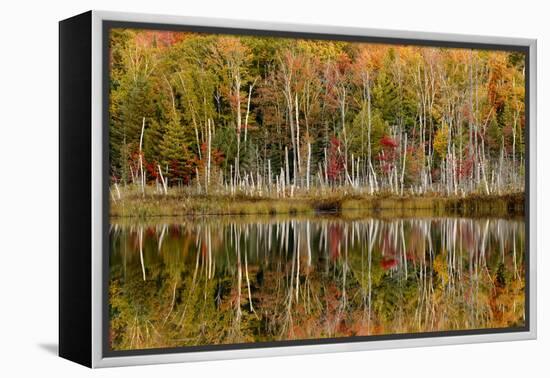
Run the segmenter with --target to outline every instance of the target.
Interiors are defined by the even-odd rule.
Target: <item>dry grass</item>
[[[129,187],[121,191],[121,199],[111,196],[110,213],[111,217],[136,217],[216,215],[247,215],[260,214],[264,215],[285,214],[313,214],[323,212],[359,212],[364,215],[372,214],[393,216],[450,215],[473,216],[515,216],[524,214],[524,193],[515,193],[500,195],[474,195],[451,197],[436,195],[410,196],[398,196],[389,194],[361,195],[339,191],[328,191],[308,194],[298,193],[292,198],[280,198],[265,196],[250,196],[239,194],[233,196],[196,194],[189,190],[175,188],[169,191],[168,195],[157,194],[152,188],[147,188],[145,196],[136,188]]]

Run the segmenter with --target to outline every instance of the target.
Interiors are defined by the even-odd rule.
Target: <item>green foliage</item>
[[[397,125],[397,119],[399,103],[398,90],[392,77],[384,70],[382,70],[377,78],[375,87],[373,87],[372,94],[374,106],[378,109],[384,121],[392,125]]]
[[[367,109],[359,111],[353,120],[349,134],[350,142],[350,150],[357,152],[357,156],[367,156],[368,140],[368,114]],[[379,141],[386,135],[388,135],[389,131],[388,123],[384,121],[382,113],[377,109],[371,110],[371,133],[370,137],[371,141],[371,156],[373,160],[378,156],[382,149]]]
[[[166,125],[166,130],[160,145],[160,153],[162,165],[169,167],[167,176],[173,179],[182,180],[185,184],[190,180],[190,176],[193,172],[193,168],[191,165],[191,157],[188,151],[188,137],[183,126],[175,121],[172,121]]]
[[[502,139],[502,135],[503,137],[502,131],[503,131],[501,127],[499,127],[499,123],[493,118],[490,122],[488,126],[487,135],[487,139],[488,145],[492,153],[493,157],[498,157],[503,140]]]

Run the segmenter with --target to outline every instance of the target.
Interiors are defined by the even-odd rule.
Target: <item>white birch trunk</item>
[[[299,173],[301,172],[301,167],[300,146],[300,138],[299,117],[298,96],[296,92],[295,97],[295,110],[296,132],[296,148],[297,168],[297,172],[294,173],[295,179],[296,182],[296,177],[299,177]]]
[[[257,80],[256,78],[253,83],[249,86],[249,90],[247,104],[247,109],[245,118],[244,135],[244,141],[246,145],[247,139],[248,121],[249,117],[251,100],[251,94]]]
[[[311,151],[311,145],[308,141],[308,155],[307,160],[306,179],[306,186],[308,191],[309,191],[310,185],[310,169]]]
[[[209,118],[208,120],[208,148],[207,152],[208,154],[207,159],[206,180],[205,179],[206,187],[206,192],[208,195],[209,183],[210,185],[211,164],[211,140],[212,136],[211,129],[211,122]]]
[[[160,176],[161,182],[163,189],[164,194],[167,195],[167,182],[166,182],[162,173],[161,167],[160,164],[157,164]]]
[[[143,117],[142,122],[141,134],[140,137],[139,150],[140,158],[139,156],[140,168],[140,179],[142,191],[142,196],[144,196],[144,192],[145,180],[143,168],[143,157],[142,148],[144,131],[145,123],[145,117]]]
[[[140,260],[140,264],[141,264],[143,281],[146,281],[146,273],[144,264],[143,249],[143,229],[141,226],[139,229],[139,244]]]
[[[408,134],[404,133],[404,143],[403,160],[402,165],[401,180],[401,196],[403,196],[404,188],[404,179],[406,163],[407,147],[407,135]]]

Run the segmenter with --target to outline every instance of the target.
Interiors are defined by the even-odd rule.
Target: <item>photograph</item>
[[[54,371],[56,378],[169,377],[233,378],[257,373],[261,378],[416,377],[426,378],[509,377],[544,377],[548,371],[550,259],[546,257],[550,180],[549,124],[550,76],[543,73],[550,60],[550,23],[541,1],[463,0],[445,8],[436,0],[373,2],[349,0],[206,1],[130,0],[81,2],[21,0],[4,5],[3,33],[1,139],[3,237],[1,322],[3,331],[1,377],[40,377]]]
[[[528,140],[526,50],[512,46],[464,45],[322,34],[272,33],[214,28],[176,28],[112,24],[106,30],[105,146],[108,247],[104,310],[108,323],[104,332],[109,353],[205,350],[209,348],[262,347],[524,331],[528,329],[528,235],[526,224]]]

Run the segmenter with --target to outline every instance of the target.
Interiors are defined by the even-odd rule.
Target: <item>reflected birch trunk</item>
[[[143,229],[141,226],[139,229],[139,250],[140,260],[142,272],[143,281],[146,281],[146,274],[144,262],[143,251]]]

